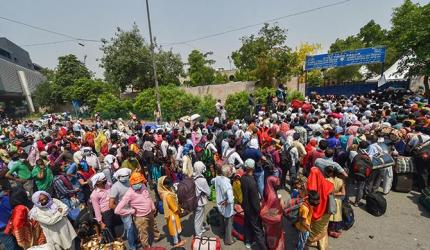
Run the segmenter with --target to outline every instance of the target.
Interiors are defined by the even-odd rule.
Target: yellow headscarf
[[[163,202],[164,215],[167,219],[171,213],[167,201],[167,197],[169,196],[173,196],[176,201],[177,197],[175,193],[169,188],[166,187],[163,183],[167,176],[163,176],[159,178],[157,184],[157,188],[159,195]]]

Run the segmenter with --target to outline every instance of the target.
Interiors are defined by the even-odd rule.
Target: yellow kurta
[[[163,207],[168,207],[168,209],[164,209],[165,211],[165,217],[169,234],[173,237],[178,235],[182,230],[180,218],[180,210],[178,204],[174,195],[167,195],[165,199],[163,201]]]
[[[341,222],[342,220],[342,201],[341,199],[336,197],[335,199],[337,208],[336,214],[330,216],[330,221],[335,222]],[[327,180],[334,184],[334,193],[340,192],[342,188],[343,184],[343,180],[339,178],[335,177],[336,178],[327,178]]]

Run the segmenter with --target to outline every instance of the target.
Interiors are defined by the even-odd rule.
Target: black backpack
[[[281,167],[283,170],[287,170],[290,169],[293,164],[292,159],[290,152],[293,148],[295,146],[292,146],[288,147],[287,149],[285,144],[281,153]]]
[[[177,191],[178,201],[180,206],[186,213],[190,213],[195,211],[198,206],[198,199],[196,195],[196,188],[195,183],[193,178],[188,177],[184,177],[184,179],[180,182],[179,183],[177,187]]]
[[[387,205],[386,200],[382,194],[378,192],[379,193],[371,193],[366,196],[366,211],[373,215],[378,217],[384,214],[385,214]]]

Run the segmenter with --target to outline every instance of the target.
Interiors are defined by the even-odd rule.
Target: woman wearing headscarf
[[[29,217],[40,223],[47,242],[52,245],[58,250],[67,249],[74,249],[74,240],[77,235],[72,225],[67,218],[68,210],[67,206],[59,200],[52,198],[51,195],[43,191],[39,191],[33,194],[32,199],[34,206],[29,213]]]
[[[46,239],[38,222],[34,220],[29,219],[29,213],[30,209],[33,205],[29,199],[27,198],[27,194],[25,190],[21,188],[16,188],[11,191],[9,195],[9,202],[12,209],[11,216],[7,225],[3,233],[14,236],[19,247],[27,249],[33,246],[41,245],[46,243]]]
[[[205,206],[209,200],[207,198],[210,194],[210,188],[203,174],[206,170],[206,167],[203,162],[199,161],[194,163],[194,180],[196,188],[196,196],[198,199],[198,204],[197,208],[194,213],[194,222],[195,234],[200,237],[204,232],[208,230],[208,228],[204,227],[203,224],[205,216]]]
[[[311,167],[308,179],[307,186],[309,191],[313,190],[319,193],[320,197],[320,201],[319,205],[315,206],[313,210],[312,218],[310,235],[308,240],[309,246],[318,246],[320,250],[324,250],[328,249],[328,228],[329,220],[331,215],[327,212],[327,208],[329,201],[329,194],[333,192],[334,188],[333,184],[325,179],[323,174],[320,169],[316,167]]]
[[[172,238],[172,241],[175,247],[183,247],[186,243],[186,241],[180,239],[180,234],[182,230],[180,218],[180,208],[178,202],[177,197],[173,190],[173,185],[171,179],[165,176],[163,176],[158,179],[158,183],[157,187],[159,195],[163,202],[164,216],[165,217],[169,234]]]
[[[286,247],[284,246],[285,238],[285,233],[283,229],[282,224],[283,206],[281,201],[277,195],[276,189],[280,184],[280,179],[275,176],[269,176],[266,181],[266,186],[264,192],[263,205],[260,211],[260,216],[262,220],[262,223],[265,229],[266,239],[267,244],[269,250],[282,250]]]

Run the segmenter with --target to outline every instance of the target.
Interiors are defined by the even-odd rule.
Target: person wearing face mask
[[[132,172],[136,171],[138,171],[142,168],[141,167],[138,160],[137,161],[136,155],[133,151],[129,151],[127,154],[128,158],[122,162],[121,167],[123,168],[127,168],[131,170]]]
[[[67,206],[59,200],[52,198],[49,193],[43,191],[39,191],[33,194],[32,199],[34,206],[29,213],[29,218],[39,222],[45,236],[48,244],[53,245],[55,249],[75,249],[74,239],[78,236],[77,235],[71,223],[67,218],[68,210],[69,210]]]
[[[118,216],[114,215],[114,210],[109,207],[109,203],[110,191],[111,184],[107,182],[107,179],[104,173],[98,173],[91,177],[90,181],[93,187],[93,191],[90,197],[92,206],[93,206],[95,217],[96,220],[101,227],[102,230],[109,230],[111,234],[115,237],[115,232],[114,227],[118,224],[119,220]]]
[[[86,202],[88,199],[91,193],[90,186],[89,187],[90,178],[92,178],[95,174],[95,170],[91,167],[90,167],[86,161],[82,160],[81,160],[79,164],[77,173],[76,175],[76,179],[77,179],[79,184],[79,188],[81,191],[78,195],[79,198],[81,202]]]
[[[155,213],[156,211],[154,203],[150,196],[149,192],[144,183],[146,181],[142,173],[134,172],[129,179],[130,187],[115,209],[115,213],[122,216],[133,216],[136,227],[142,244],[145,249],[151,246],[149,242],[149,233],[152,232],[155,242],[159,241],[165,236],[160,233],[155,220]]]
[[[118,204],[123,198],[126,193],[130,187],[129,179],[131,174],[131,170],[127,168],[121,168],[114,173],[114,178],[119,180],[113,184],[110,191],[109,203],[109,207],[114,210]],[[124,226],[124,231],[127,238],[128,244],[130,250],[136,250],[136,239],[133,224],[132,215],[125,215],[120,217],[122,221]]]

